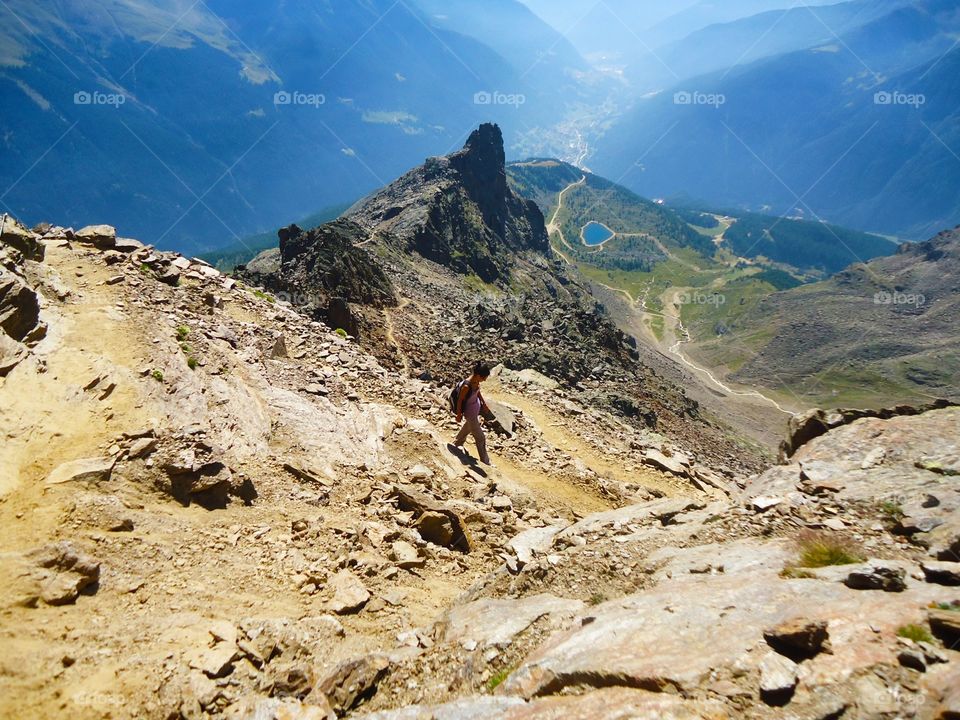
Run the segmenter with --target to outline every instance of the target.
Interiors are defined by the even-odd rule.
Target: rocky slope
[[[0,714],[28,718],[569,718],[951,718],[960,713],[960,484],[960,410],[946,407],[917,415],[859,419],[800,445],[788,464],[750,475],[692,460],[675,441],[636,429],[533,370],[499,369],[488,392],[514,436],[493,442],[495,469],[484,470],[445,450],[452,428],[440,386],[388,372],[373,355],[284,301],[235,283],[207,265],[116,237],[111,227],[26,229],[4,224],[3,332],[18,352],[0,383],[0,520],[3,656],[0,660]],[[824,557],[850,564],[816,567]]]
[[[7,717],[142,718],[627,718],[951,718],[960,713],[960,501],[957,408],[853,421],[800,445],[788,463],[759,474],[723,476],[691,461],[670,441],[644,446],[630,428],[531,370],[499,370],[488,392],[515,435],[493,443],[497,469],[482,470],[443,446],[452,429],[439,387],[392,372],[356,344],[282,302],[237,284],[201,263],[115,237],[111,227],[26,229],[8,224],[4,233],[4,334],[20,345],[1,384],[0,581],[3,585],[0,711]],[[607,444],[620,432],[639,443],[621,454]]]
[[[689,398],[683,386],[667,379],[642,358],[635,339],[618,330],[578,273],[551,254],[543,215],[533,201],[522,199],[508,186],[501,133],[496,125],[485,124],[471,134],[463,149],[447,157],[433,158],[354,206],[341,219],[305,233],[295,226],[281,231],[281,251],[264,253],[240,273],[244,278],[290,298],[303,311],[360,337],[361,344],[385,365],[405,374],[452,385],[480,357],[514,371],[532,369],[559,383],[579,402],[610,413],[614,423],[629,425],[632,433],[661,433],[678,441],[688,454],[721,466],[755,468],[762,451],[741,444],[724,421]],[[329,258],[350,256],[351,270],[343,273]],[[630,441],[618,430],[627,448]]]
[[[828,280],[770,295],[731,323],[728,333],[698,347],[696,353],[706,358],[750,349],[732,378],[738,381],[772,387],[786,385],[799,395],[833,392],[847,394],[860,388],[872,389],[858,400],[874,407],[895,402],[927,402],[934,398],[960,399],[957,377],[960,372],[960,326],[960,229],[953,229],[922,243],[903,244],[896,255],[855,264]]]

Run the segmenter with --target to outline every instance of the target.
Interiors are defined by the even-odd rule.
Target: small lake
[[[614,233],[602,224],[595,222],[590,222],[582,228],[582,236],[586,244],[590,246],[595,246],[600,245],[613,237]]]

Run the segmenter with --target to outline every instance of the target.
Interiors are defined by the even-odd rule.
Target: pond
[[[582,228],[582,236],[585,243],[590,246],[594,246],[601,245],[612,237],[615,234],[605,226],[597,222],[590,222]]]

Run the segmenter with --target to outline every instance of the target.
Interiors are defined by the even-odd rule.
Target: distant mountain
[[[30,222],[55,217],[78,226],[108,218],[125,234],[196,253],[366,193],[424,157],[456,148],[481,120],[497,118],[509,137],[561,118],[568,97],[537,77],[563,77],[569,64],[581,62],[542,22],[518,4],[500,0],[515,32],[557,44],[553,53],[505,57],[475,38],[433,22],[416,4],[376,0],[290,0],[279,11],[275,3],[253,0],[239,4],[218,0],[193,5],[139,0],[101,0],[85,3],[14,0],[0,5],[0,103],[17,111],[0,113],[2,208]],[[536,72],[526,73],[531,55],[542,58]]]
[[[789,0],[679,0],[668,2],[638,2],[634,0],[606,0],[599,2],[580,0],[523,0],[531,9],[569,39],[581,54],[596,62],[623,65],[646,64],[663,68],[657,48],[680,39],[709,25],[733,21],[767,11],[788,8],[797,4]],[[832,3],[837,0],[809,0],[806,4],[813,7]]]
[[[808,399],[825,398],[874,406],[939,397],[960,400],[960,298],[960,227],[922,243],[902,245],[898,254],[855,265],[828,280],[760,298],[714,339],[697,343],[695,355],[708,361],[724,358],[724,364],[737,370],[730,376],[736,381],[786,391]]]
[[[873,21],[904,5],[906,0],[856,0],[813,8],[807,4],[752,14],[733,21],[706,25],[688,34],[682,33],[682,38],[652,49],[651,53],[639,58],[627,71],[630,78],[641,90],[662,88],[688,78],[751,63],[759,59],[834,41],[837,35],[849,32]],[[699,3],[688,11],[671,18],[664,25],[677,21],[680,16],[705,17],[705,3]],[[725,17],[733,10],[733,3],[709,3],[710,14],[719,13]],[[765,9],[769,2],[747,3]]]
[[[644,99],[598,142],[597,153],[589,162],[600,173],[617,179],[641,194],[653,197],[687,193],[715,204],[823,220],[874,232],[918,240],[960,220],[960,55],[953,37],[960,24],[954,1],[930,0],[901,8],[828,43],[694,79]]]

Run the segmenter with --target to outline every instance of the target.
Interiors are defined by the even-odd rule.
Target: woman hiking
[[[490,367],[479,361],[473,369],[471,377],[461,382],[456,386],[453,408],[458,423],[463,420],[463,424],[453,444],[458,448],[462,448],[469,434],[473,435],[480,461],[487,465],[491,464],[486,448],[486,442],[484,432],[480,422],[480,415],[490,413],[480,391],[480,384],[490,376]]]

